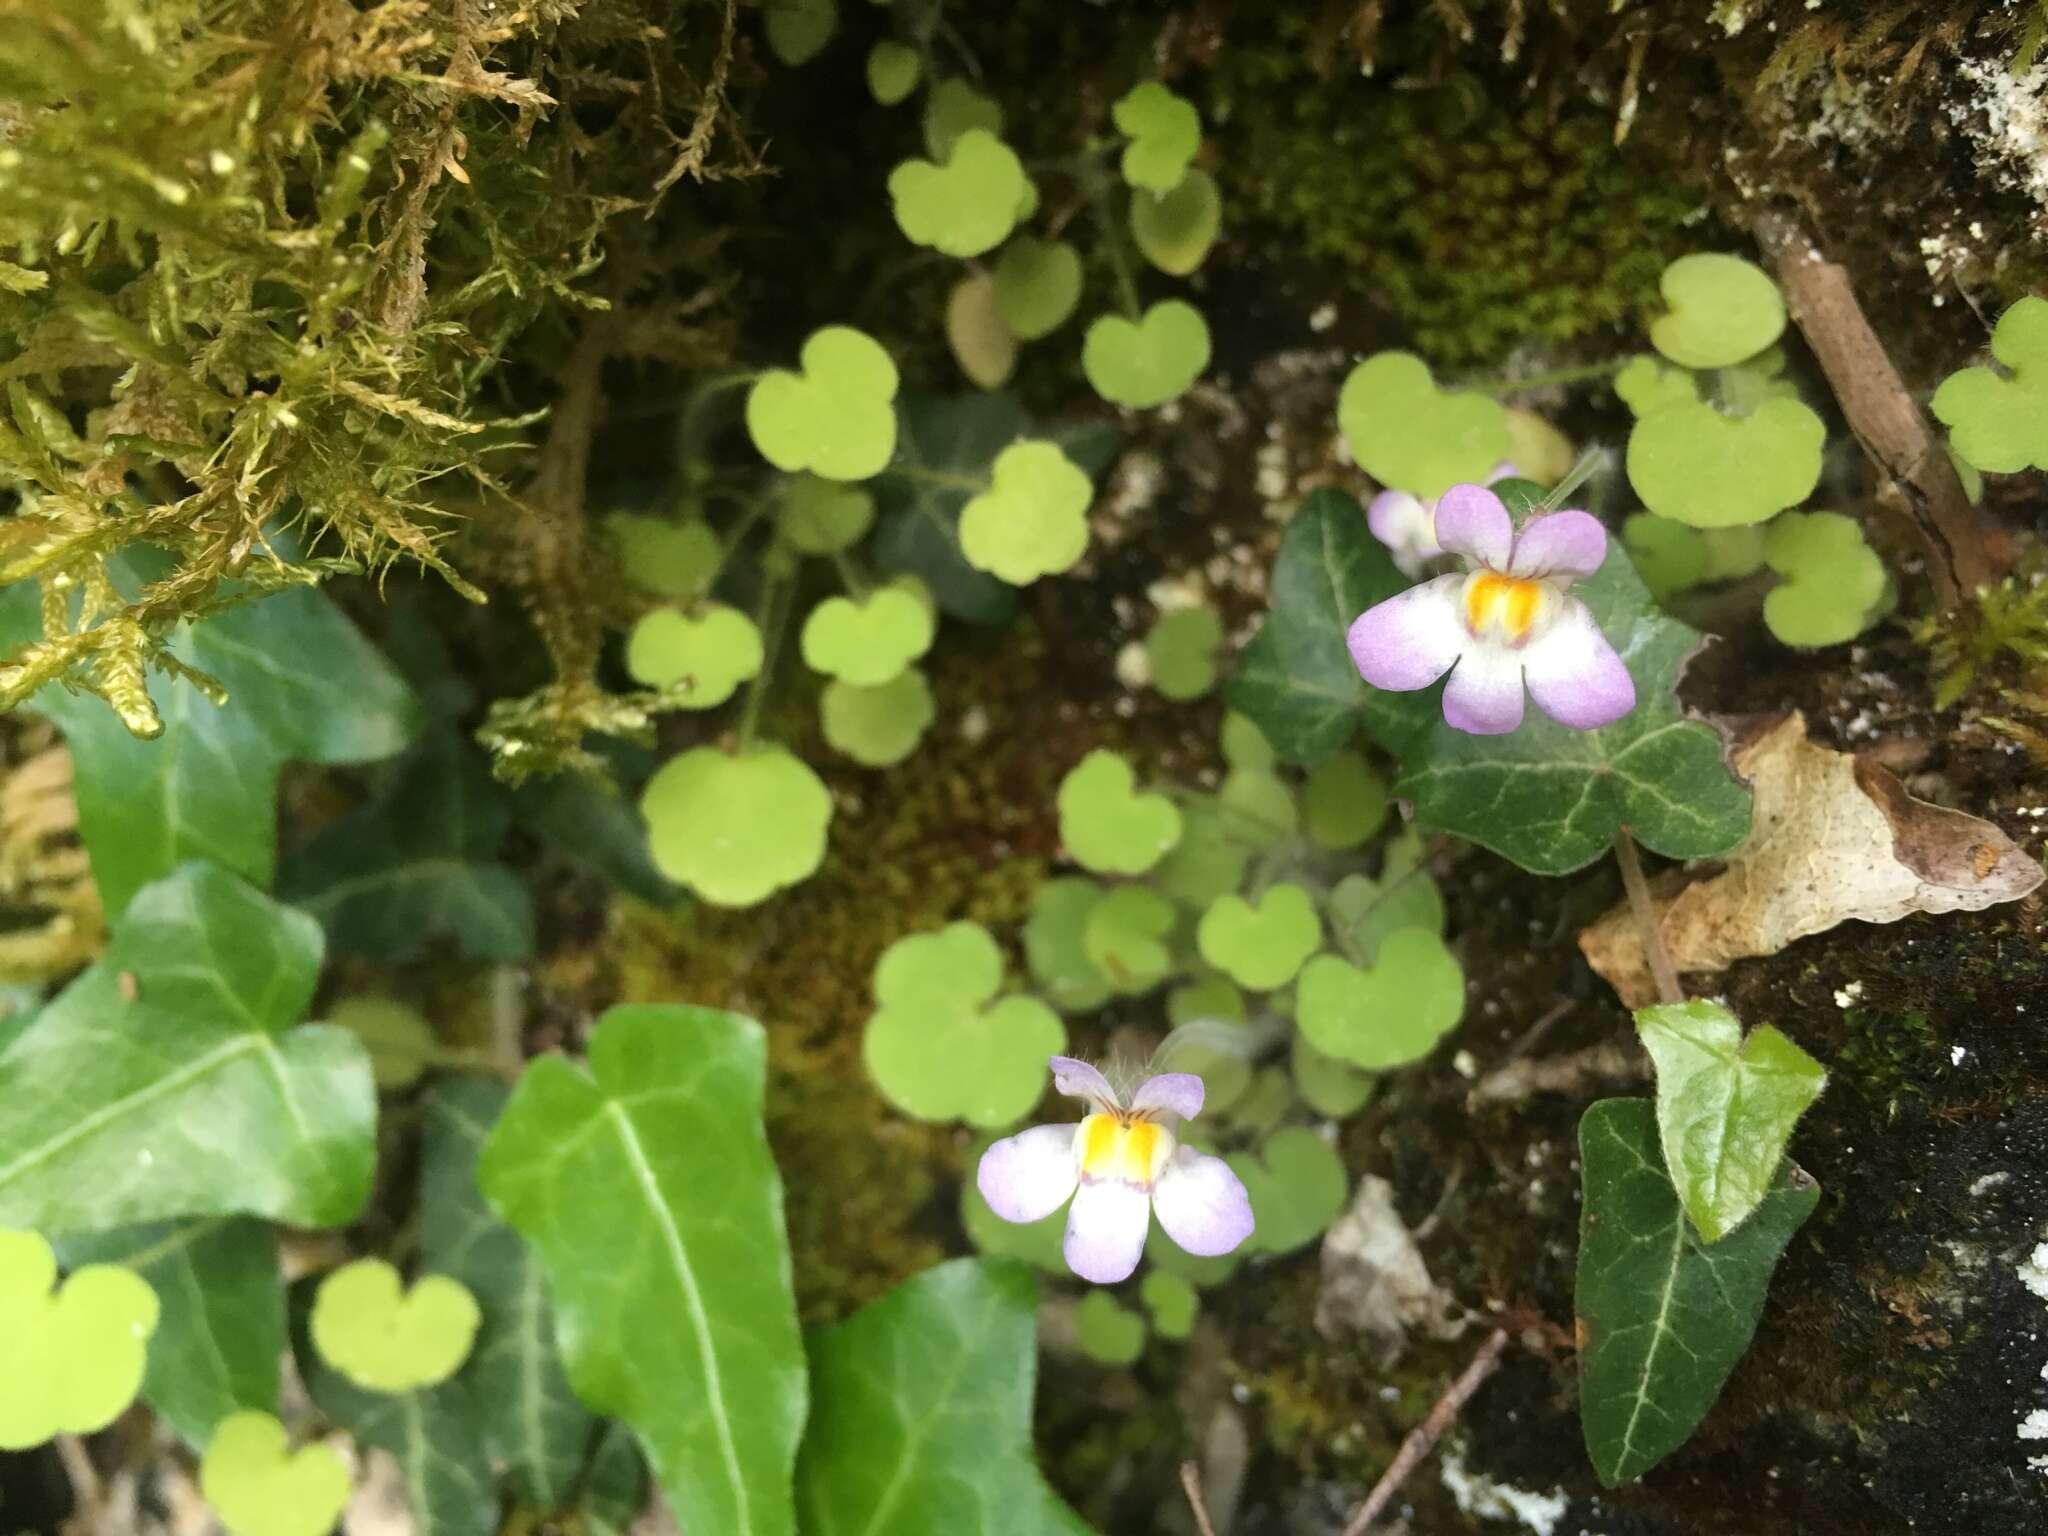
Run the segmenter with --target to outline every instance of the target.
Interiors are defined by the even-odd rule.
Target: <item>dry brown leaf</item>
[[[2043,883],[2043,867],[1987,821],[1911,797],[1890,772],[1873,762],[1807,741],[1803,717],[1796,713],[1768,722],[1735,750],[1734,765],[1753,785],[1755,800],[1751,838],[1716,871],[1699,878],[1670,876],[1652,886],[1661,936],[1680,972],[1719,971],[1736,959],[1774,954],[1793,942],[1851,919],[1886,924],[1916,912],[1974,911],[2023,897]],[[1625,903],[1580,934],[1581,951],[1631,1008],[1657,1000],[1638,931]]]
[[[1323,1336],[1338,1340],[1357,1330],[1377,1343],[1384,1364],[1397,1358],[1410,1332],[1419,1330],[1432,1339],[1453,1339],[1464,1330],[1463,1310],[1452,1295],[1434,1284],[1415,1240],[1395,1209],[1391,1184],[1375,1175],[1362,1176],[1349,1209],[1328,1230],[1321,1251],[1322,1277],[1314,1323]]]

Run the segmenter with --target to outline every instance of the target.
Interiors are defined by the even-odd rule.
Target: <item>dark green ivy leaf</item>
[[[241,1409],[279,1414],[280,1361],[285,1345],[284,1291],[273,1228],[253,1218],[212,1218],[149,1224],[60,1239],[55,1246],[66,1270],[89,1264],[120,1264],[136,1270],[155,1290],[162,1308],[158,1325],[149,1342],[143,1397],[194,1450],[203,1449],[221,1419]]]
[[[585,1476],[577,1509],[586,1536],[625,1536],[649,1502],[647,1468],[630,1431],[616,1421],[607,1425],[594,1450]]]
[[[553,1321],[540,1268],[515,1231],[498,1221],[476,1186],[476,1160],[511,1091],[501,1083],[455,1075],[437,1083],[427,1104],[420,1196],[420,1244],[422,1267],[466,1284],[479,1304],[483,1317],[474,1350],[457,1378],[471,1393],[486,1441],[519,1498],[541,1511],[559,1510],[573,1499],[595,1420],[572,1393],[557,1351]]]
[[[1707,1245],[1686,1219],[1660,1151],[1655,1105],[1644,1099],[1609,1099],[1593,1104],[1581,1119],[1580,1144],[1584,1190],[1575,1303],[1579,1321],[1581,1412],[1587,1446],[1600,1479],[1609,1487],[1634,1479],[1684,1443],[1703,1419],[1753,1337],[1772,1272],[1790,1239],[1818,1203],[1819,1185],[1795,1165],[1784,1162],[1769,1193],[1740,1227],[1717,1243]]]
[[[1310,494],[1290,521],[1271,575],[1268,616],[1245,650],[1229,693],[1230,704],[1253,720],[1282,759],[1307,766],[1341,748],[1356,729],[1369,692],[1346,648],[1346,631],[1360,613],[1410,585],[1367,526],[1364,510],[1347,494],[1326,487]]]
[[[1029,1267],[1008,1261],[956,1260],[914,1277],[839,1325],[810,1338],[813,1410],[797,1471],[797,1504],[809,1536],[886,1532],[891,1536],[1086,1536],[1088,1528],[1047,1486],[1032,1457],[1031,1410],[1036,1353],[1036,1286]]]
[[[328,1024],[295,1025],[312,996],[323,948],[317,924],[212,865],[190,864],[137,893],[115,927],[106,955],[42,1010],[0,1055],[0,1224],[64,1234],[184,1216],[248,1213],[303,1227],[334,1226],[352,1219],[367,1198],[375,1152],[375,1097],[369,1060],[353,1034]]]

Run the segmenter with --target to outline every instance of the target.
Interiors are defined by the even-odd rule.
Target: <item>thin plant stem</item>
[[[1604,449],[1594,448],[1584,452],[1561,480],[1545,494],[1537,510],[1543,512],[1555,511],[1563,507],[1567,499],[1607,462],[1608,454]]]
[[[1684,994],[1671,958],[1664,944],[1636,845],[1627,830],[1618,830],[1615,841],[1615,854],[1629,902],[1661,1002],[1668,1003],[1684,1002]]]
[[[1199,1466],[1191,1460],[1183,1463],[1180,1469],[1180,1478],[1200,1536],[1216,1536],[1216,1532],[1208,1510],[1202,1489]]]
[[[871,587],[843,551],[834,550],[831,554],[831,559],[844,585],[857,601],[864,601]]]
[[[783,598],[791,585],[785,578],[770,576],[766,582],[757,621],[763,640],[763,658],[761,668],[750,681],[736,735],[737,749],[744,754],[752,745],[768,685],[773,673],[788,614]]]
[[[1420,1426],[1406,1437],[1395,1458],[1345,1528],[1341,1536],[1362,1536],[1379,1516],[1407,1478],[1440,1439],[1463,1406],[1496,1367],[1509,1335],[1497,1327],[1486,1339],[1462,1373],[1450,1385]]]
[[[1110,256],[1121,308],[1134,322],[1142,317],[1142,309],[1131,258],[1123,230],[1118,226],[1105,180],[1099,173],[1083,177],[1087,193],[1101,227],[1104,243]]]
[[[1461,389],[1496,397],[1507,396],[1540,389],[1601,379],[1619,373],[1628,359],[1616,359],[1593,364],[1579,365],[1512,379],[1485,380],[1460,384]]]

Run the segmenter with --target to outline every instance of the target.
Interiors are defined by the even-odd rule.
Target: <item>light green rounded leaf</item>
[[[1164,192],[1133,189],[1129,220],[1133,241],[1153,267],[1175,276],[1188,276],[1204,262],[1220,231],[1222,203],[1215,179],[1201,168],[1190,168],[1177,185]]]
[[[1247,1020],[1247,1005],[1237,987],[1225,976],[1212,974],[1174,988],[1168,993],[1166,1006],[1168,1019],[1177,1029],[1209,1022],[1220,1022],[1234,1028],[1243,1026]]]
[[[895,941],[876,964],[873,993],[879,1006],[867,1023],[862,1050],[868,1071],[885,1098],[909,1115],[929,1121],[963,1120],[986,1129],[1011,1124],[1032,1110],[1046,1089],[1047,1057],[1065,1051],[1067,1036],[1057,1014],[1035,998],[1014,995],[993,1002],[1002,981],[1002,959],[990,934],[977,924],[958,921],[937,932],[907,936]]]
[[[1201,143],[1200,117],[1193,104],[1157,81],[1145,81],[1136,86],[1111,107],[1116,127],[1130,139],[1123,152],[1120,169],[1125,180],[1134,187],[1159,192],[1169,191],[1181,181]]]
[[[1057,797],[1061,838],[1070,854],[1082,865],[1102,873],[1138,875],[1152,868],[1180,839],[1183,821],[1179,810],[1164,795],[1136,792],[1133,768],[1116,753],[1101,748],[1091,752],[1063,778]]]
[[[1182,1276],[1158,1269],[1147,1271],[1140,1284],[1140,1296],[1152,1319],[1153,1328],[1163,1339],[1182,1340],[1190,1334],[1199,1311],[1199,1295],[1192,1283]]]
[[[1029,190],[1021,162],[1008,146],[984,128],[970,128],[959,135],[942,164],[915,157],[896,166],[887,180],[898,228],[914,243],[957,257],[971,257],[990,251],[1012,233]]]
[[[1215,800],[1227,835],[1242,846],[1264,851],[1274,849],[1295,835],[1300,821],[1295,799],[1287,784],[1271,771],[1238,767],[1227,774]]]
[[[1464,977],[1456,959],[1437,935],[1421,927],[1391,933],[1380,945],[1376,963],[1364,970],[1335,955],[1319,955],[1302,968],[1296,995],[1298,1025],[1316,1049],[1357,1066],[1379,1071],[1421,1059],[1458,1022],[1464,1007]]]
[[[1275,884],[1262,893],[1255,902],[1234,894],[1221,897],[1204,913],[1197,930],[1197,945],[1203,960],[1251,991],[1270,991],[1287,984],[1322,941],[1322,924],[1308,891],[1294,884]]]
[[[895,448],[896,415],[892,405],[900,378],[886,351],[866,334],[847,326],[826,326],[809,336],[800,353],[801,372],[771,368],[750,389],[745,410],[747,430],[758,451],[777,468],[792,472],[807,470],[834,481],[862,480],[884,469]]]
[[[1390,862],[1380,881],[1355,873],[1342,878],[1328,896],[1328,916],[1339,947],[1367,967],[1375,964],[1381,944],[1392,934],[1415,927],[1441,936],[1445,917],[1440,890],[1425,869],[1417,866],[1395,871]]]
[[[1357,1111],[1370,1099],[1377,1085],[1377,1077],[1316,1049],[1302,1033],[1296,1032],[1291,1050],[1290,1065],[1295,1086],[1303,1101],[1317,1113],[1335,1119],[1342,1119]]]
[[[1142,994],[1161,984],[1173,971],[1173,953],[1168,941],[1176,924],[1172,904],[1144,885],[1120,885],[1109,891],[1090,911],[1083,928],[1082,943],[1084,955],[1115,992],[1128,995]]]
[[[1290,1253],[1308,1245],[1324,1232],[1345,1206],[1349,1182],[1339,1154],[1311,1129],[1291,1126],[1273,1133],[1256,1154],[1238,1152],[1225,1159],[1244,1183],[1249,1194],[1256,1224],[1246,1247],[1256,1252]]]
[[[875,510],[873,497],[867,490],[805,474],[791,479],[783,490],[777,525],[782,538],[800,552],[812,555],[829,555],[847,550],[860,540],[874,521]]]
[[[1667,406],[1697,404],[1701,398],[1697,377],[1689,370],[1673,366],[1653,355],[1641,354],[1632,358],[1616,375],[1614,386],[1617,394],[1635,417],[1645,417]]]
[[[1668,311],[1650,324],[1650,341],[1663,356],[1689,369],[1725,368],[1742,362],[1775,343],[1786,327],[1786,306],[1776,283],[1756,264],[1728,254],[1700,253],[1679,258],[1665,268],[1659,283]]]
[[[770,49],[782,63],[793,67],[804,64],[821,52],[837,30],[837,0],[764,0],[764,25]]]
[[[1476,393],[1439,389],[1422,359],[1405,352],[1383,352],[1368,358],[1352,370],[1339,393],[1338,421],[1356,462],[1379,483],[1430,500],[1457,483],[1483,483],[1509,450],[1507,415],[1497,401]]]
[[[1277,760],[1274,750],[1257,724],[1246,715],[1232,709],[1224,717],[1220,738],[1220,750],[1225,761],[1233,768],[1271,769]]]
[[[720,566],[723,548],[715,531],[701,518],[679,523],[667,519],[619,513],[606,518],[606,526],[616,544],[621,572],[638,587],[659,596],[688,600],[707,592]]]
[[[1821,419],[1799,401],[1782,397],[1766,400],[1749,417],[1727,417],[1704,403],[1668,405],[1638,420],[1627,443],[1626,464],[1630,482],[1648,510],[1700,529],[1760,522],[1803,500],[1819,482],[1826,431]]]
[[[1093,497],[1092,481],[1054,442],[1035,441],[1011,444],[997,456],[991,468],[989,489],[970,498],[960,512],[959,540],[962,553],[969,564],[1017,587],[1071,569],[1086,551],[1088,539],[1087,511]]]
[[[2030,467],[2048,469],[2048,298],[2027,295],[2006,311],[1994,329],[1991,352],[2005,372],[1982,366],[1966,368],[1950,376],[1937,389],[1931,403],[1933,414],[1949,428],[1952,449],[1976,469],[1996,473],[2016,473]]]
[[[929,650],[936,632],[933,609],[905,584],[893,584],[872,590],[859,599],[836,595],[821,602],[811,611],[801,630],[800,647],[804,662],[814,670],[859,687],[874,687],[892,680]]]
[[[666,763],[647,784],[640,807],[648,824],[651,854],[659,870],[715,906],[751,906],[812,874],[823,861],[833,802],[824,785],[804,763],[779,747],[762,746],[734,755],[709,746],[691,749]]]
[[[287,1432],[277,1419],[264,1412],[245,1411],[231,1414],[218,1425],[206,1447],[199,1470],[200,1492],[232,1536],[327,1536],[341,1516],[351,1493],[351,1477],[339,1454],[328,1444],[313,1442],[290,1454]]]
[[[1091,324],[1085,336],[1082,361],[1084,374],[1099,396],[1113,403],[1139,409],[1160,406],[1179,397],[1198,379],[1211,360],[1210,330],[1197,309],[1177,299],[1154,303],[1137,322],[1120,315],[1103,315]]]
[[[658,608],[642,616],[629,636],[626,653],[627,672],[648,687],[679,690],[675,702],[687,709],[711,709],[729,700],[741,682],[758,675],[764,659],[762,639],[752,620],[739,610],[722,604],[704,604],[689,614],[673,608]]]
[[[1703,584],[1709,560],[1704,532],[1653,513],[1642,512],[1629,515],[1622,528],[1622,540],[1646,587],[1659,600]]]
[[[1014,372],[1018,342],[997,305],[994,278],[983,272],[972,272],[958,281],[948,297],[945,321],[946,336],[954,358],[969,381],[985,391],[1000,388]]]
[[[880,105],[894,105],[906,99],[916,87],[921,71],[921,58],[913,47],[892,39],[884,39],[876,43],[870,51],[866,64],[866,76],[871,94]]]
[[[1788,512],[1773,520],[1764,534],[1764,559],[1783,580],[1764,597],[1764,618],[1773,635],[1788,646],[1817,647],[1842,643],[1865,631],[1877,618],[1887,589],[1883,563],[1865,541],[1861,525],[1853,518],[1830,512],[1804,513]]]
[[[979,129],[994,137],[1000,137],[1005,119],[999,102],[977,90],[964,79],[954,77],[937,82],[928,96],[923,121],[923,130],[929,158],[935,162],[945,161],[960,137],[971,130]]]
[[[1306,832],[1319,846],[1332,851],[1348,850],[1362,844],[1380,828],[1389,807],[1386,786],[1358,752],[1345,750],[1326,758],[1309,772],[1302,791],[1302,814]]]
[[[1108,1291],[1092,1288],[1076,1308],[1074,1316],[1076,1339],[1083,1353],[1101,1363],[1114,1366],[1131,1364],[1142,1354],[1148,1329],[1143,1316],[1119,1304]]]
[[[1210,800],[1191,800],[1184,808],[1182,837],[1153,873],[1154,884],[1172,899],[1198,911],[1240,886],[1252,854],[1252,845],[1233,834],[1233,822]]]
[[[1032,341],[1052,333],[1075,312],[1082,288],[1082,262],[1072,244],[1021,235],[1006,245],[994,271],[995,303],[1014,336]]]
[[[422,1275],[408,1290],[394,1267],[379,1258],[363,1258],[330,1273],[319,1285],[310,1319],[311,1338],[322,1359],[354,1383],[369,1391],[397,1394],[438,1384],[452,1376],[468,1356],[482,1317],[475,1298],[462,1284],[444,1275]]]
[[[1188,701],[1201,697],[1214,687],[1218,673],[1218,658],[1224,636],[1221,618],[1213,609],[1201,605],[1171,609],[1159,616],[1146,636],[1145,649],[1154,687],[1169,700]]]
[[[1521,476],[1540,486],[1550,487],[1562,480],[1578,458],[1572,441],[1547,419],[1525,408],[1510,406],[1505,411],[1509,437],[1508,457]]]
[[[416,1009],[392,997],[360,995],[341,998],[326,1010],[327,1021],[352,1032],[370,1057],[374,1079],[379,1089],[398,1090],[411,1086],[442,1054],[432,1027]]]
[[[909,667],[883,684],[862,687],[836,680],[827,686],[820,699],[821,727],[828,745],[865,766],[886,768],[910,756],[935,716],[935,703],[922,671]]]
[[[61,1435],[83,1435],[105,1428],[131,1404],[143,1384],[148,1344],[161,1315],[157,1295],[147,1282],[127,1267],[96,1264],[77,1269],[59,1287],[56,1258],[47,1241],[35,1232],[0,1230],[0,1318],[5,1318],[5,1374],[0,1376],[0,1450],[19,1451]]]
[[[1021,936],[1026,959],[1039,992],[1056,1008],[1067,1013],[1084,1012],[1100,1006],[1111,994],[1111,988],[1083,947],[1089,917],[1104,898],[1104,889],[1094,881],[1078,877],[1063,877],[1044,882],[1036,892]]]

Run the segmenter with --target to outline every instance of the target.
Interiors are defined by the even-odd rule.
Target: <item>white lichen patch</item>
[[[1468,1469],[1462,1444],[1446,1450],[1441,1461],[1441,1479],[1463,1513],[1483,1519],[1516,1522],[1538,1536],[1552,1536],[1570,1504],[1567,1494],[1559,1487],[1546,1494],[1505,1484]]]
[[[2028,1290],[2048,1303],[2048,1241],[2037,1242],[2030,1255],[2016,1265],[2017,1276]],[[2048,1440],[2048,1408],[2031,1408],[2021,1417],[2016,1432],[2020,1440],[2030,1442]],[[2028,1461],[2030,1469],[2048,1471],[2048,1456],[2031,1456]],[[2042,1379],[2048,1382],[2048,1364],[2043,1364]]]
[[[2036,1245],[2029,1259],[2021,1261],[2017,1268],[2018,1275],[2024,1285],[2043,1300],[2048,1302],[2048,1241]]]
[[[1971,140],[1979,168],[2000,185],[2025,192],[2041,205],[2048,208],[2048,64],[2039,65],[2015,77],[2003,64],[1988,60],[1961,60],[1954,66],[1959,95],[1948,107],[1949,118]]]

